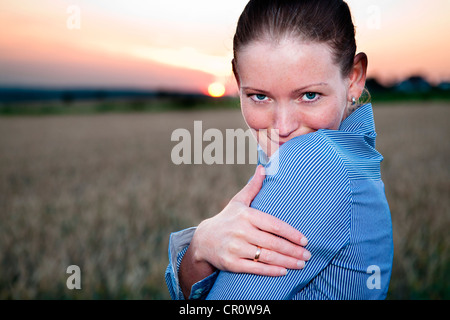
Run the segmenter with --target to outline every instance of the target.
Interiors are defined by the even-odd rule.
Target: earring
[[[354,105],[356,104],[356,98],[354,97],[353,96],[351,101],[353,106]]]

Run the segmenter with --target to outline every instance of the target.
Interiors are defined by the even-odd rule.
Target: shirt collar
[[[375,145],[375,139],[376,135],[375,130],[375,126],[372,107],[371,103],[363,105],[359,107],[350,114],[347,118],[343,120],[339,128],[339,131],[361,134],[365,136],[368,143],[373,146]],[[258,155],[258,164],[266,165],[270,160],[258,143],[257,153]]]
[[[361,106],[351,113],[347,118],[343,120],[339,128],[339,131],[351,132],[360,134],[371,135],[375,133],[375,126],[372,107],[371,103],[368,103]]]
[[[257,146],[257,165],[261,165],[259,164],[266,166],[270,159],[266,154],[259,144]]]

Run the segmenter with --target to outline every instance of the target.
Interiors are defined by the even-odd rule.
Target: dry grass
[[[168,237],[171,232],[196,224],[203,219],[218,212],[244,184],[253,172],[254,165],[173,165],[169,154],[176,143],[169,139],[175,128],[193,129],[193,120],[203,120],[203,128],[246,128],[239,110],[223,111],[181,112],[76,116],[15,117],[0,119],[0,298],[23,299],[109,299],[113,298],[140,299],[169,299],[164,280],[164,271],[168,261],[167,254]],[[382,172],[392,212],[395,238],[395,264],[389,298],[450,298],[448,289],[450,266],[448,237],[450,176],[449,167],[450,151],[448,141],[450,107],[435,105],[408,107],[380,107],[375,110],[378,133],[378,147],[385,157]],[[66,268],[73,264],[81,267],[82,290],[68,290],[66,286]]]
[[[448,105],[428,105],[414,104],[392,107],[381,107],[375,111],[378,136],[377,147],[384,156],[382,174],[392,216],[394,236],[394,267],[389,294],[389,298],[406,299],[450,299],[450,240],[448,231],[450,227],[450,109]]]

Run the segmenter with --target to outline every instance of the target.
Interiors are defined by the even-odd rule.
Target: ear
[[[351,101],[353,96],[358,100],[362,93],[364,89],[366,80],[367,70],[368,61],[366,53],[358,53],[355,57],[353,67],[350,73],[349,78],[350,81],[348,95],[349,93],[348,101]]]
[[[238,88],[239,91],[240,88],[240,81],[239,76],[237,71],[236,60],[234,59],[232,59],[232,69],[234,77],[235,77]]]

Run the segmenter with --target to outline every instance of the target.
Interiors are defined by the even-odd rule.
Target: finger
[[[308,242],[307,238],[299,231],[287,223],[271,215],[249,207],[249,219],[252,224],[259,229],[276,235],[297,244],[304,246],[306,246]]]
[[[243,254],[240,254],[241,258],[252,260],[255,262],[257,262],[289,269],[301,269],[305,266],[305,262],[303,260],[299,259],[273,251],[263,247],[254,246],[254,245],[247,244],[241,246]],[[259,249],[259,257],[257,257],[258,247]]]
[[[258,230],[256,231],[248,232],[246,236],[246,240],[250,243],[263,248],[272,252],[297,260],[307,261],[311,256],[308,250],[299,245],[287,240],[266,232]],[[270,260],[265,262],[271,263]]]
[[[283,276],[287,274],[287,269],[283,267],[266,264],[259,262],[255,262],[252,260],[244,259],[240,259],[238,263],[239,269],[229,271],[240,273],[246,273],[259,275],[266,276]]]
[[[305,265],[305,261],[302,259],[297,259],[290,256],[287,256],[274,251],[270,250],[266,248],[261,248],[260,255],[258,261],[259,262],[271,265],[280,266],[289,269],[302,269]]]
[[[234,196],[233,200],[238,201],[244,203],[248,207],[252,201],[261,189],[265,175],[265,171],[263,165],[258,165],[252,178],[244,188],[238,193]]]

